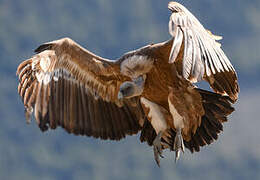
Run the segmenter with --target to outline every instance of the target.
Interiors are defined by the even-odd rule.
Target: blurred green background
[[[139,135],[128,137],[120,142],[102,141],[86,137],[71,136],[61,129],[41,133],[36,124],[26,125],[23,110],[23,106],[16,89],[18,82],[15,74],[17,65],[23,60],[33,55],[33,50],[41,43],[64,37],[69,37],[96,54],[113,59],[117,58],[126,52],[153,42],[159,42],[169,39],[168,28],[168,21],[170,13],[167,9],[168,0],[54,0],[44,0],[40,1],[30,0],[0,0],[0,179],[50,180],[55,179],[89,179],[93,180],[106,179],[116,180],[149,179],[217,179],[228,180],[260,179],[260,135],[259,131],[260,89],[260,22],[260,0],[247,1],[241,0],[192,0],[179,1],[189,8],[203,23],[205,27],[215,34],[223,36],[222,47],[238,72],[241,89],[239,101],[235,106],[237,110],[231,116],[217,142],[202,149],[200,153],[191,154],[187,150],[176,166],[174,162],[174,153],[166,152],[159,169],[155,164],[152,148],[139,142]]]

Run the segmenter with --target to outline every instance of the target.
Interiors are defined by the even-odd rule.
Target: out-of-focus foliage
[[[15,73],[17,65],[23,60],[33,55],[33,49],[44,42],[67,36],[75,40],[88,49],[104,57],[117,58],[125,52],[153,42],[158,42],[166,40],[170,37],[168,33],[168,19],[170,14],[167,8],[167,0],[133,0],[129,1],[115,0],[78,0],[74,1],[64,0],[45,0],[41,1],[25,0],[0,0],[0,140],[0,179],[122,179],[237,179],[260,179],[260,141],[259,126],[260,74],[259,48],[260,35],[259,14],[260,2],[256,0],[249,1],[235,0],[226,1],[220,0],[180,1],[186,6],[203,22],[204,26],[215,34],[225,37],[221,42],[224,50],[238,71],[242,93],[236,107],[237,111],[233,113],[225,127],[224,132],[217,142],[192,155],[187,150],[176,166],[173,161],[174,153],[166,153],[159,170],[153,159],[152,149],[145,144],[140,143],[137,135],[118,142],[96,140],[92,138],[71,136],[60,129],[42,134],[34,122],[31,126],[26,125],[21,101],[16,92],[17,80]]]

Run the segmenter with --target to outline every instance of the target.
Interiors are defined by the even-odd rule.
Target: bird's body
[[[165,42],[149,45],[131,52],[127,53],[117,60],[108,60],[91,53],[70,39],[66,38],[44,44],[36,49],[36,55],[20,64],[17,71],[20,81],[18,91],[23,100],[26,111],[26,117],[28,121],[33,112],[41,130],[54,129],[59,125],[71,133],[85,135],[103,139],[119,140],[127,135],[131,135],[141,131],[141,141],[145,141],[150,145],[154,145],[155,158],[158,164],[162,149],[167,148],[175,151],[178,159],[180,150],[184,151],[184,146],[192,151],[199,151],[199,147],[211,143],[222,129],[222,123],[227,120],[227,116],[234,110],[231,106],[237,99],[239,90],[235,70],[216,41],[218,38],[204,28],[194,16],[183,6],[175,2],[169,2],[169,8],[172,12],[169,24],[169,30],[172,38]],[[215,93],[196,88],[192,83],[207,80]]]

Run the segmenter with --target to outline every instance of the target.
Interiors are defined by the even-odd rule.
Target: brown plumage
[[[110,63],[88,52],[69,39],[65,38],[39,47],[36,51],[38,54],[20,64],[17,70],[20,81],[18,91],[24,101],[24,105],[26,109],[26,116],[29,122],[31,111],[34,107],[35,118],[41,130],[46,131],[49,127],[54,129],[59,125],[71,133],[92,136],[104,139],[120,139],[126,135],[136,134],[141,128],[138,122],[142,115],[142,109],[128,107],[127,99],[123,105],[117,100],[117,92],[120,85],[123,81],[125,77],[116,75],[117,70],[112,70]],[[100,113],[100,109],[106,113]],[[93,60],[95,63],[91,64]]]
[[[227,116],[234,110],[230,105],[237,100],[239,90],[237,82],[237,76],[233,67],[221,49],[220,44],[215,41],[220,38],[204,28],[194,16],[183,6],[175,2],[170,2],[168,7],[172,12],[169,23],[169,31],[173,38],[168,41],[146,46],[131,52],[127,53],[117,60],[108,60],[93,54],[68,38],[58,40],[43,44],[35,50],[37,54],[21,63],[16,70],[19,78],[18,92],[23,100],[27,122],[30,122],[32,112],[42,132],[60,126],[68,132],[77,135],[84,135],[104,139],[119,140],[127,135],[132,135],[141,131],[140,140],[154,146],[155,158],[159,165],[159,156],[165,148],[176,151],[177,160],[181,148],[184,152],[184,146],[192,151],[199,151],[200,147],[211,143],[217,139],[219,133],[223,130],[222,123],[227,121]],[[193,83],[201,80],[208,81],[215,93],[196,88]]]

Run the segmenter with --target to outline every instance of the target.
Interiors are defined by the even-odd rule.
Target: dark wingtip
[[[48,50],[52,48],[52,44],[48,44],[50,43],[46,44],[43,44],[39,46],[39,47],[34,50],[35,53],[40,53],[46,50]]]

